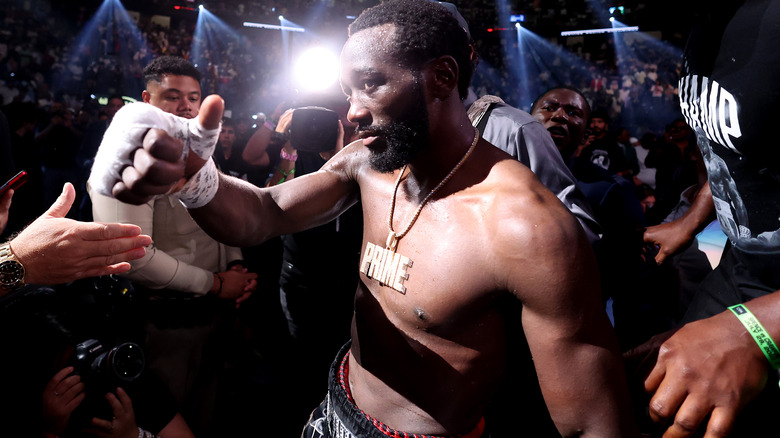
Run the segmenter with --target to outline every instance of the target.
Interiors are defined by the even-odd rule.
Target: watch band
[[[5,243],[1,245],[0,246],[0,259],[2,259],[14,257],[15,258],[13,253],[10,247],[10,243]]]
[[[19,260],[17,259],[10,246],[10,242],[0,245],[0,288],[7,289],[11,289],[24,284],[25,269]]]

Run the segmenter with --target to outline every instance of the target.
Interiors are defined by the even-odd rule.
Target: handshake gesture
[[[224,102],[217,94],[204,99],[198,118],[186,119],[165,112],[149,104],[137,103],[127,105],[117,112],[103,139],[89,181],[90,185],[100,193],[130,204],[141,204],[159,195],[176,193],[187,207],[196,208],[205,205],[217,191],[217,172],[211,157],[219,137],[221,120],[224,109]]]

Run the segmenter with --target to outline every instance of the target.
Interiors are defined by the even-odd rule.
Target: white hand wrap
[[[90,185],[103,195],[112,196],[112,188],[121,178],[122,171],[127,167],[133,165],[133,156],[136,150],[141,148],[143,139],[148,130],[152,128],[162,129],[184,144],[182,159],[186,160],[190,149],[200,157],[206,159],[212,155],[220,132],[220,127],[209,131],[203,128],[197,118],[187,119],[165,112],[147,103],[138,102],[126,105],[117,112],[107,130],[96,155],[89,179]]]
[[[217,193],[219,180],[218,175],[218,171],[212,158],[210,158],[206,163],[196,174],[192,176],[176,195],[184,206],[190,209],[202,207],[212,200]]]

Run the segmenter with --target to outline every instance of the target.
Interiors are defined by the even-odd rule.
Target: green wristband
[[[780,350],[761,324],[748,308],[743,304],[739,304],[727,308],[733,312],[751,335],[768,360],[771,366],[775,369],[780,369]]]
[[[285,172],[281,167],[282,166],[278,166],[277,170],[286,178],[287,177],[296,171],[294,167],[290,170]]]

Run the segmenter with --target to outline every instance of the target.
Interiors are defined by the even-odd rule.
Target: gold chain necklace
[[[465,154],[450,172],[445,177],[423,200],[415,212],[411,220],[405,229],[400,233],[396,233],[393,228],[393,218],[396,201],[397,190],[400,185],[401,179],[406,169],[406,165],[403,166],[396,181],[391,203],[388,220],[389,234],[386,243],[386,249],[390,251],[395,251],[399,240],[405,236],[410,230],[419,216],[423,208],[432,196],[436,193],[448,182],[464,163],[473,151],[479,139],[479,132],[475,127],[475,134],[471,145]]]
[[[390,287],[401,293],[405,294],[406,290],[404,283],[409,277],[408,270],[413,264],[412,260],[396,252],[398,241],[407,234],[419,216],[423,208],[432,196],[447,183],[463,164],[474,150],[479,138],[479,132],[475,129],[474,140],[463,157],[442,181],[423,199],[406,228],[399,234],[394,232],[392,224],[397,193],[402,176],[406,169],[406,165],[400,170],[393,193],[388,220],[389,233],[385,247],[367,242],[363,253],[359,271],[368,277],[379,281],[380,285]]]

